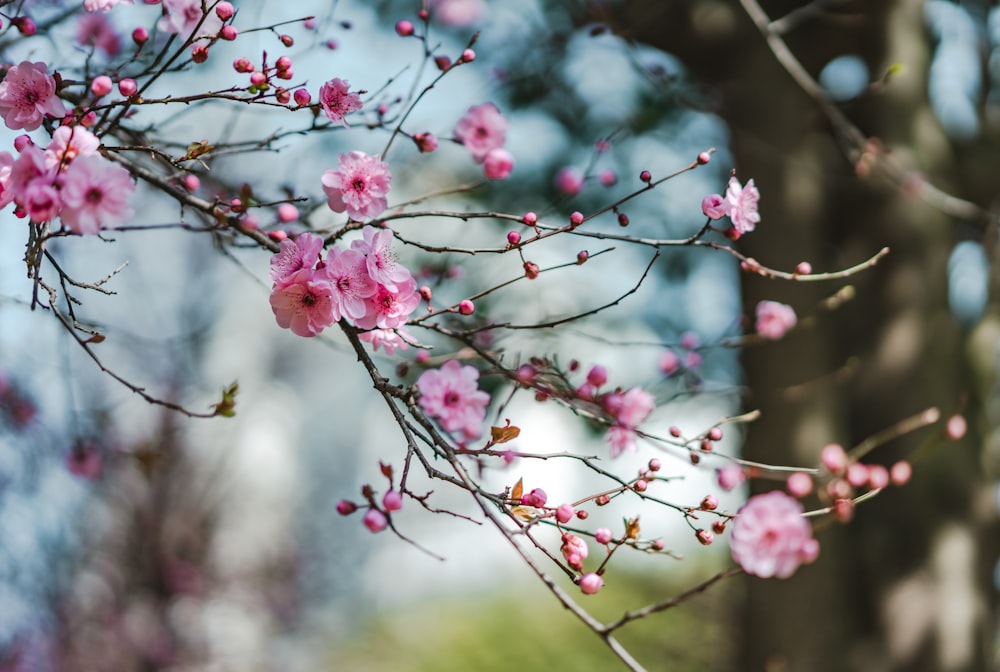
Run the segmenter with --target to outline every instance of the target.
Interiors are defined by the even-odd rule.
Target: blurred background
[[[878,463],[913,460],[914,480],[861,506],[850,525],[823,528],[821,560],[785,582],[733,578],[677,608],[630,626],[621,639],[650,670],[997,670],[998,507],[1000,318],[994,300],[1000,82],[1000,12],[988,2],[836,1],[763,3],[794,55],[871,142],[859,155],[785,71],[739,4],[727,1],[439,0],[432,2],[431,43],[456,56],[478,29],[477,61],[452,72],[416,108],[405,128],[443,139],[436,153],[421,156],[408,141],[394,144],[392,204],[482,177],[463,148],[446,141],[467,107],[493,100],[510,120],[507,146],[518,161],[512,179],[430,202],[434,209],[536,211],[543,220],[563,221],[572,210],[592,212],[638,188],[640,170],[663,176],[715,146],[711,163],[626,204],[629,228],[622,232],[612,212],[592,222],[597,231],[682,239],[702,227],[701,197],[724,189],[731,170],[761,190],[761,224],[736,247],[770,267],[789,269],[806,260],[819,272],[851,266],[888,245],[892,252],[878,266],[850,279],[857,296],[835,312],[820,305],[845,283],[786,283],[741,274],[734,258],[700,249],[667,248],[641,290],[621,305],[571,329],[503,337],[506,351],[606,365],[613,385],[642,385],[658,396],[653,432],[676,424],[693,435],[727,415],[758,408],[763,416],[743,431],[727,427],[723,449],[766,463],[813,465],[825,443],[851,445],[931,406],[967,418],[967,432],[957,441],[932,428],[897,439],[871,456]],[[371,535],[353,518],[336,515],[336,502],[379,480],[378,460],[400,464],[403,444],[346,342],[303,340],[277,328],[268,305],[268,253],[169,228],[54,241],[51,251],[77,278],[91,282],[128,263],[110,285],[118,295],[85,294],[78,311],[108,336],[99,349],[104,364],[157,396],[201,410],[235,379],[240,383],[236,419],[195,420],[146,404],[100,371],[49,315],[29,309],[32,288],[21,263],[27,228],[6,209],[0,226],[0,670],[608,670],[620,665],[597,638],[557,604],[493,531],[408,504],[394,519],[406,535],[446,559],[442,562],[389,534]],[[324,207],[318,176],[345,150],[382,151],[388,134],[364,127],[377,103],[392,106],[420,74],[421,44],[392,32],[397,19],[415,20],[421,3],[397,0],[276,3],[246,0],[237,4],[239,39],[213,47],[209,63],[167,79],[157,93],[177,95],[242,84],[231,60],[288,53],[315,98],[320,83],[339,76],[372,96],[349,130],[283,138],[271,153],[216,159],[201,175],[205,194],[248,181],[258,194],[307,196],[309,225],[328,228],[344,222]],[[642,524],[685,560],[642,556],[612,565],[604,591],[583,603],[604,619],[683,590],[731,563],[723,542],[700,548],[686,525],[652,508]],[[575,312],[625,293],[652,254],[620,245],[576,273],[513,289],[480,309],[521,318]],[[134,26],[154,26],[160,7],[122,5],[103,16],[122,40],[118,54],[81,45],[81,15],[67,17],[36,41],[0,38],[5,63],[43,59],[93,72],[129,61]],[[238,142],[303,123],[289,115],[209,104],[141,109],[150,131],[179,144]],[[518,449],[605,454],[600,434],[529,400],[516,399],[503,413],[524,430]],[[519,259],[443,259],[400,248],[399,256],[449,302],[517,273]],[[731,348],[761,298],[788,302],[806,320],[782,342]],[[562,469],[517,462],[483,478],[496,491],[522,477],[560,502],[587,494],[589,482]],[[428,218],[399,223],[404,236],[496,246],[509,226]],[[196,223],[196,216],[140,185],[136,225]],[[670,499],[695,502],[716,489],[710,470],[670,463],[679,480]],[[413,350],[379,362],[403,384],[416,379]],[[928,205],[926,182],[982,208],[974,211]],[[531,252],[542,266],[576,256],[560,242]],[[39,23],[76,3],[24,3]],[[568,168],[584,177],[579,194],[560,189],[555,176]],[[659,365],[668,350],[682,361],[680,372],[667,377]],[[315,25],[248,30],[314,15]],[[461,510],[463,499],[441,491],[434,502]],[[650,458],[644,454],[614,464],[625,473]],[[748,492],[722,499],[734,511]],[[283,31],[296,41],[285,50],[275,37]],[[900,168],[897,175],[877,169],[883,159]],[[261,226],[276,226],[272,213],[260,212]]]

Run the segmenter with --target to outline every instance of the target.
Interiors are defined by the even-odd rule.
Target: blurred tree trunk
[[[991,575],[997,552],[995,512],[981,505],[986,492],[975,428],[984,404],[974,380],[992,381],[997,330],[988,319],[971,339],[948,315],[946,260],[964,225],[938,213],[875,176],[860,180],[835,143],[828,121],[782,69],[737,3],[710,2],[628,3],[619,18],[632,37],[680,56],[699,79],[719,88],[722,114],[732,129],[732,147],[741,180],[754,178],[761,192],[761,224],[737,245],[769,267],[789,269],[805,259],[819,272],[853,265],[888,245],[892,252],[879,266],[851,279],[858,296],[833,314],[822,314],[781,342],[746,350],[743,360],[750,391],[746,406],[763,410],[763,417],[749,429],[745,456],[775,464],[815,464],[821,446],[834,441],[850,447],[871,434],[934,405],[949,415],[963,403],[972,431],[960,442],[933,445],[914,453],[937,430],[924,430],[891,443],[867,459],[884,463],[914,456],[915,478],[906,488],[889,490],[858,509],[853,523],[821,530],[822,560],[787,581],[746,579],[739,670],[982,670],[992,664]],[[924,95],[929,47],[922,25],[922,4],[915,2],[872,2],[847,4],[834,22],[815,16],[786,36],[790,47],[811,74],[835,56],[853,52],[865,58],[876,81],[891,63],[904,60],[906,76],[892,81],[885,91],[845,105],[845,111],[868,136],[880,138],[897,159],[971,198],[950,181],[954,157],[930,114]],[[773,299],[792,304],[800,315],[815,314],[817,303],[842,285],[829,283],[786,284],[749,276],[744,281],[745,312],[750,316],[758,300]],[[802,4],[785,0],[766,3],[764,9],[775,19]],[[969,360],[985,348],[986,368],[975,375]]]

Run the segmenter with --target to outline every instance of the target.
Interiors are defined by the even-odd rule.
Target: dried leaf
[[[626,521],[626,536],[628,539],[635,540],[639,538],[640,534],[639,517]]]
[[[511,509],[511,513],[516,517],[523,521],[528,522],[537,516],[537,511],[534,507],[516,506]]]
[[[91,337],[86,340],[85,343],[90,343],[97,344],[101,343],[107,339],[103,334],[98,333],[94,333]]]
[[[523,478],[518,480],[511,493],[511,498],[514,500],[520,500],[523,495]]]
[[[519,427],[515,426],[511,426],[509,425],[502,427],[491,427],[491,443],[496,444],[500,444],[508,442],[518,437],[520,433]]]

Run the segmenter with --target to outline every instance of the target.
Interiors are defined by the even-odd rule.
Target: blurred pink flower
[[[469,108],[465,115],[458,121],[454,131],[455,136],[470,152],[477,163],[483,163],[491,150],[498,149],[504,147],[507,121],[502,115],[496,105],[491,102],[487,102],[480,105]]]
[[[84,0],[83,5],[85,11],[90,12],[102,11],[106,12],[116,5],[121,3],[132,4],[134,0]]]
[[[733,558],[747,573],[763,578],[786,578],[792,575],[803,562],[811,561],[818,553],[818,543],[813,539],[811,525],[803,515],[803,507],[798,501],[781,491],[777,490],[753,497],[739,510],[732,529],[730,545]]]
[[[54,78],[48,74],[47,65],[42,62],[33,63],[24,61],[9,68],[6,75],[0,85],[0,112],[7,127],[12,130],[23,129],[30,132],[40,127],[46,114],[60,119],[65,116],[65,109],[62,102],[56,95],[56,87]]]
[[[487,406],[490,401],[489,394],[478,389],[479,371],[473,366],[463,366],[456,360],[450,360],[438,369],[425,371],[418,379],[416,384],[420,394],[419,402],[421,407],[428,416],[438,420],[443,428],[449,432],[462,432],[466,438],[474,438],[480,436]]]
[[[224,24],[214,11],[210,11],[206,14],[202,9],[202,0],[163,0],[164,15],[159,19],[158,26],[163,32],[176,34],[185,39],[192,36],[196,37],[216,35]]]
[[[501,148],[497,148],[489,151],[486,156],[483,164],[485,178],[492,180],[498,180],[507,179],[512,172],[514,165],[514,158],[509,152]]]
[[[338,168],[325,170],[322,177],[323,189],[328,198],[328,205],[334,212],[346,212],[355,221],[364,221],[376,217],[387,208],[387,194],[390,188],[391,176],[388,165],[376,156],[370,156],[358,151],[354,151],[349,154],[340,154]]]
[[[790,306],[779,302],[763,300],[756,305],[756,319],[755,328],[757,333],[765,338],[775,340],[782,338],[787,331],[796,325],[797,319],[794,309]]]
[[[360,340],[371,343],[373,350],[378,350],[380,346],[384,349],[387,355],[391,355],[395,354],[396,350],[408,350],[410,344],[415,344],[416,340],[410,334],[405,327],[400,327],[395,329],[377,329],[370,331],[362,332],[358,334]]]
[[[559,191],[568,196],[572,196],[577,194],[582,190],[584,183],[584,175],[578,168],[572,167],[563,167],[557,174],[555,180],[555,186]]]
[[[116,57],[121,51],[121,38],[115,30],[105,14],[85,14],[80,17],[77,26],[77,39],[82,45],[94,47],[103,51],[109,57]],[[85,10],[90,0],[85,0]]]
[[[60,216],[64,224],[74,232],[95,234],[102,228],[120,224],[133,214],[128,202],[135,188],[130,175],[124,168],[98,155],[78,156],[64,173],[61,192],[62,206]]]
[[[443,24],[458,27],[466,27],[478,21],[486,10],[486,4],[481,0],[432,0],[431,6],[433,18]]]

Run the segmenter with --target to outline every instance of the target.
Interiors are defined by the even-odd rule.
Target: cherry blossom
[[[737,233],[741,235],[754,230],[756,224],[761,220],[757,211],[760,195],[751,178],[743,187],[735,177],[731,177],[725,195],[728,206],[728,214]]]
[[[14,191],[10,186],[12,172],[13,170],[14,158],[9,152],[3,151],[0,154],[0,208],[4,207],[10,203],[14,197]]]
[[[372,344],[372,348],[377,351],[381,346],[388,356],[395,354],[396,350],[408,350],[411,343],[416,345],[416,341],[404,326],[394,329],[375,329],[370,331],[362,332],[358,334],[359,339]]]
[[[128,202],[135,188],[127,170],[98,155],[77,157],[64,173],[61,192],[62,202],[61,219],[73,232],[95,234],[102,228],[116,225],[129,218],[133,214]]]
[[[391,250],[391,246],[393,239],[392,231],[388,229],[379,229],[367,225],[362,231],[363,239],[354,241],[351,248],[364,255],[367,271],[369,275],[374,281],[383,285],[390,291],[396,291],[397,283],[401,283],[411,278],[410,272],[403,266],[397,263],[396,259]]]
[[[616,423],[607,432],[605,437],[609,444],[611,457],[614,458],[626,451],[632,451],[636,449],[635,440],[637,436],[635,428],[648,418],[655,406],[655,400],[649,393],[639,388],[632,388],[623,394],[608,395],[605,399],[605,406],[614,414]]]
[[[115,30],[108,19],[104,14],[86,14],[81,16],[77,25],[77,39],[81,44],[94,47],[101,50],[109,57],[116,57],[121,51],[121,38]],[[85,10],[87,5],[85,1]]]
[[[46,63],[25,61],[9,68],[0,86],[0,112],[7,127],[13,130],[21,129],[32,131],[38,128],[46,115],[61,118],[65,116],[65,109],[62,102],[56,96],[56,87],[54,78],[49,74]]]
[[[482,0],[432,0],[431,6],[434,18],[443,24],[458,27],[465,27],[471,25],[479,20],[486,10],[486,3]]]
[[[765,338],[775,340],[782,338],[786,332],[796,324],[797,318],[794,309],[790,306],[779,302],[763,300],[756,305],[756,319],[755,328],[757,333]]]
[[[818,553],[818,543],[813,539],[811,526],[803,514],[802,504],[783,492],[778,490],[752,497],[739,511],[733,525],[730,546],[733,558],[747,573],[763,578],[786,578],[792,575],[801,564],[813,560]]]
[[[341,123],[345,128],[349,126],[345,118],[347,114],[359,110],[363,107],[363,103],[358,93],[349,91],[349,81],[334,78],[322,85],[319,94],[320,102],[327,117],[335,123]]]
[[[729,210],[729,203],[724,199],[722,195],[716,194],[712,194],[702,199],[702,210],[704,215],[713,220],[717,220],[728,214]]]
[[[303,269],[312,269],[317,263],[323,248],[323,238],[311,233],[303,233],[293,240],[287,239],[280,243],[279,252],[270,258],[270,276],[276,283],[288,278],[295,273]]]
[[[482,425],[490,398],[488,394],[478,389],[479,371],[473,366],[462,366],[457,360],[450,360],[438,369],[425,371],[418,379],[416,385],[420,393],[419,404],[428,416],[438,420],[443,428],[449,432],[462,432],[466,438],[477,438],[481,433]]]
[[[489,151],[486,156],[483,165],[485,175],[488,179],[495,180],[507,179],[512,172],[514,165],[514,158],[509,152],[502,148],[498,148]]]
[[[106,12],[116,5],[124,2],[126,4],[133,4],[133,0],[84,0],[83,5],[84,11],[93,12],[99,11]]]
[[[420,303],[420,295],[416,288],[416,282],[412,277],[398,285],[397,291],[390,290],[384,285],[379,284],[375,293],[366,300],[366,310],[364,315],[356,320],[356,326],[362,329],[371,329],[375,328],[392,329],[402,326]]]
[[[44,155],[45,166],[49,169],[66,169],[72,160],[78,157],[97,155],[100,145],[100,140],[92,133],[81,126],[60,126],[53,134],[51,141],[45,150]]]
[[[491,150],[502,148],[505,142],[505,137],[507,122],[495,104],[488,102],[470,108],[467,112],[458,122],[454,131],[455,138],[461,142],[470,152],[477,163],[483,163]]]
[[[378,285],[368,273],[364,255],[355,250],[342,250],[335,248],[328,254],[324,273],[331,286],[331,295],[334,308],[335,320],[344,317],[352,321],[356,321],[364,317],[368,309],[366,301],[378,291]]]
[[[284,280],[275,284],[270,297],[270,303],[278,324],[281,328],[288,328],[297,335],[305,337],[315,336],[334,323],[333,315],[332,290],[329,282],[309,269],[301,269]]]
[[[346,212],[353,220],[362,221],[375,218],[387,208],[387,194],[390,188],[391,176],[388,166],[379,158],[356,150],[348,154],[340,154],[338,168],[325,170],[322,177],[323,189],[328,198],[328,205],[335,212]]]
[[[202,8],[202,0],[163,0],[164,14],[158,23],[159,29],[167,33],[177,34],[183,38],[209,36],[217,34],[222,27],[223,23],[214,12],[205,13]]]
[[[568,196],[572,196],[577,194],[582,190],[584,183],[584,175],[578,168],[572,167],[563,167],[557,174],[555,180],[556,187],[559,191]]]
[[[34,180],[28,184],[21,195],[22,204],[29,218],[35,222],[48,222],[55,218],[59,213],[61,205],[59,192],[55,187],[52,180],[43,178]]]

